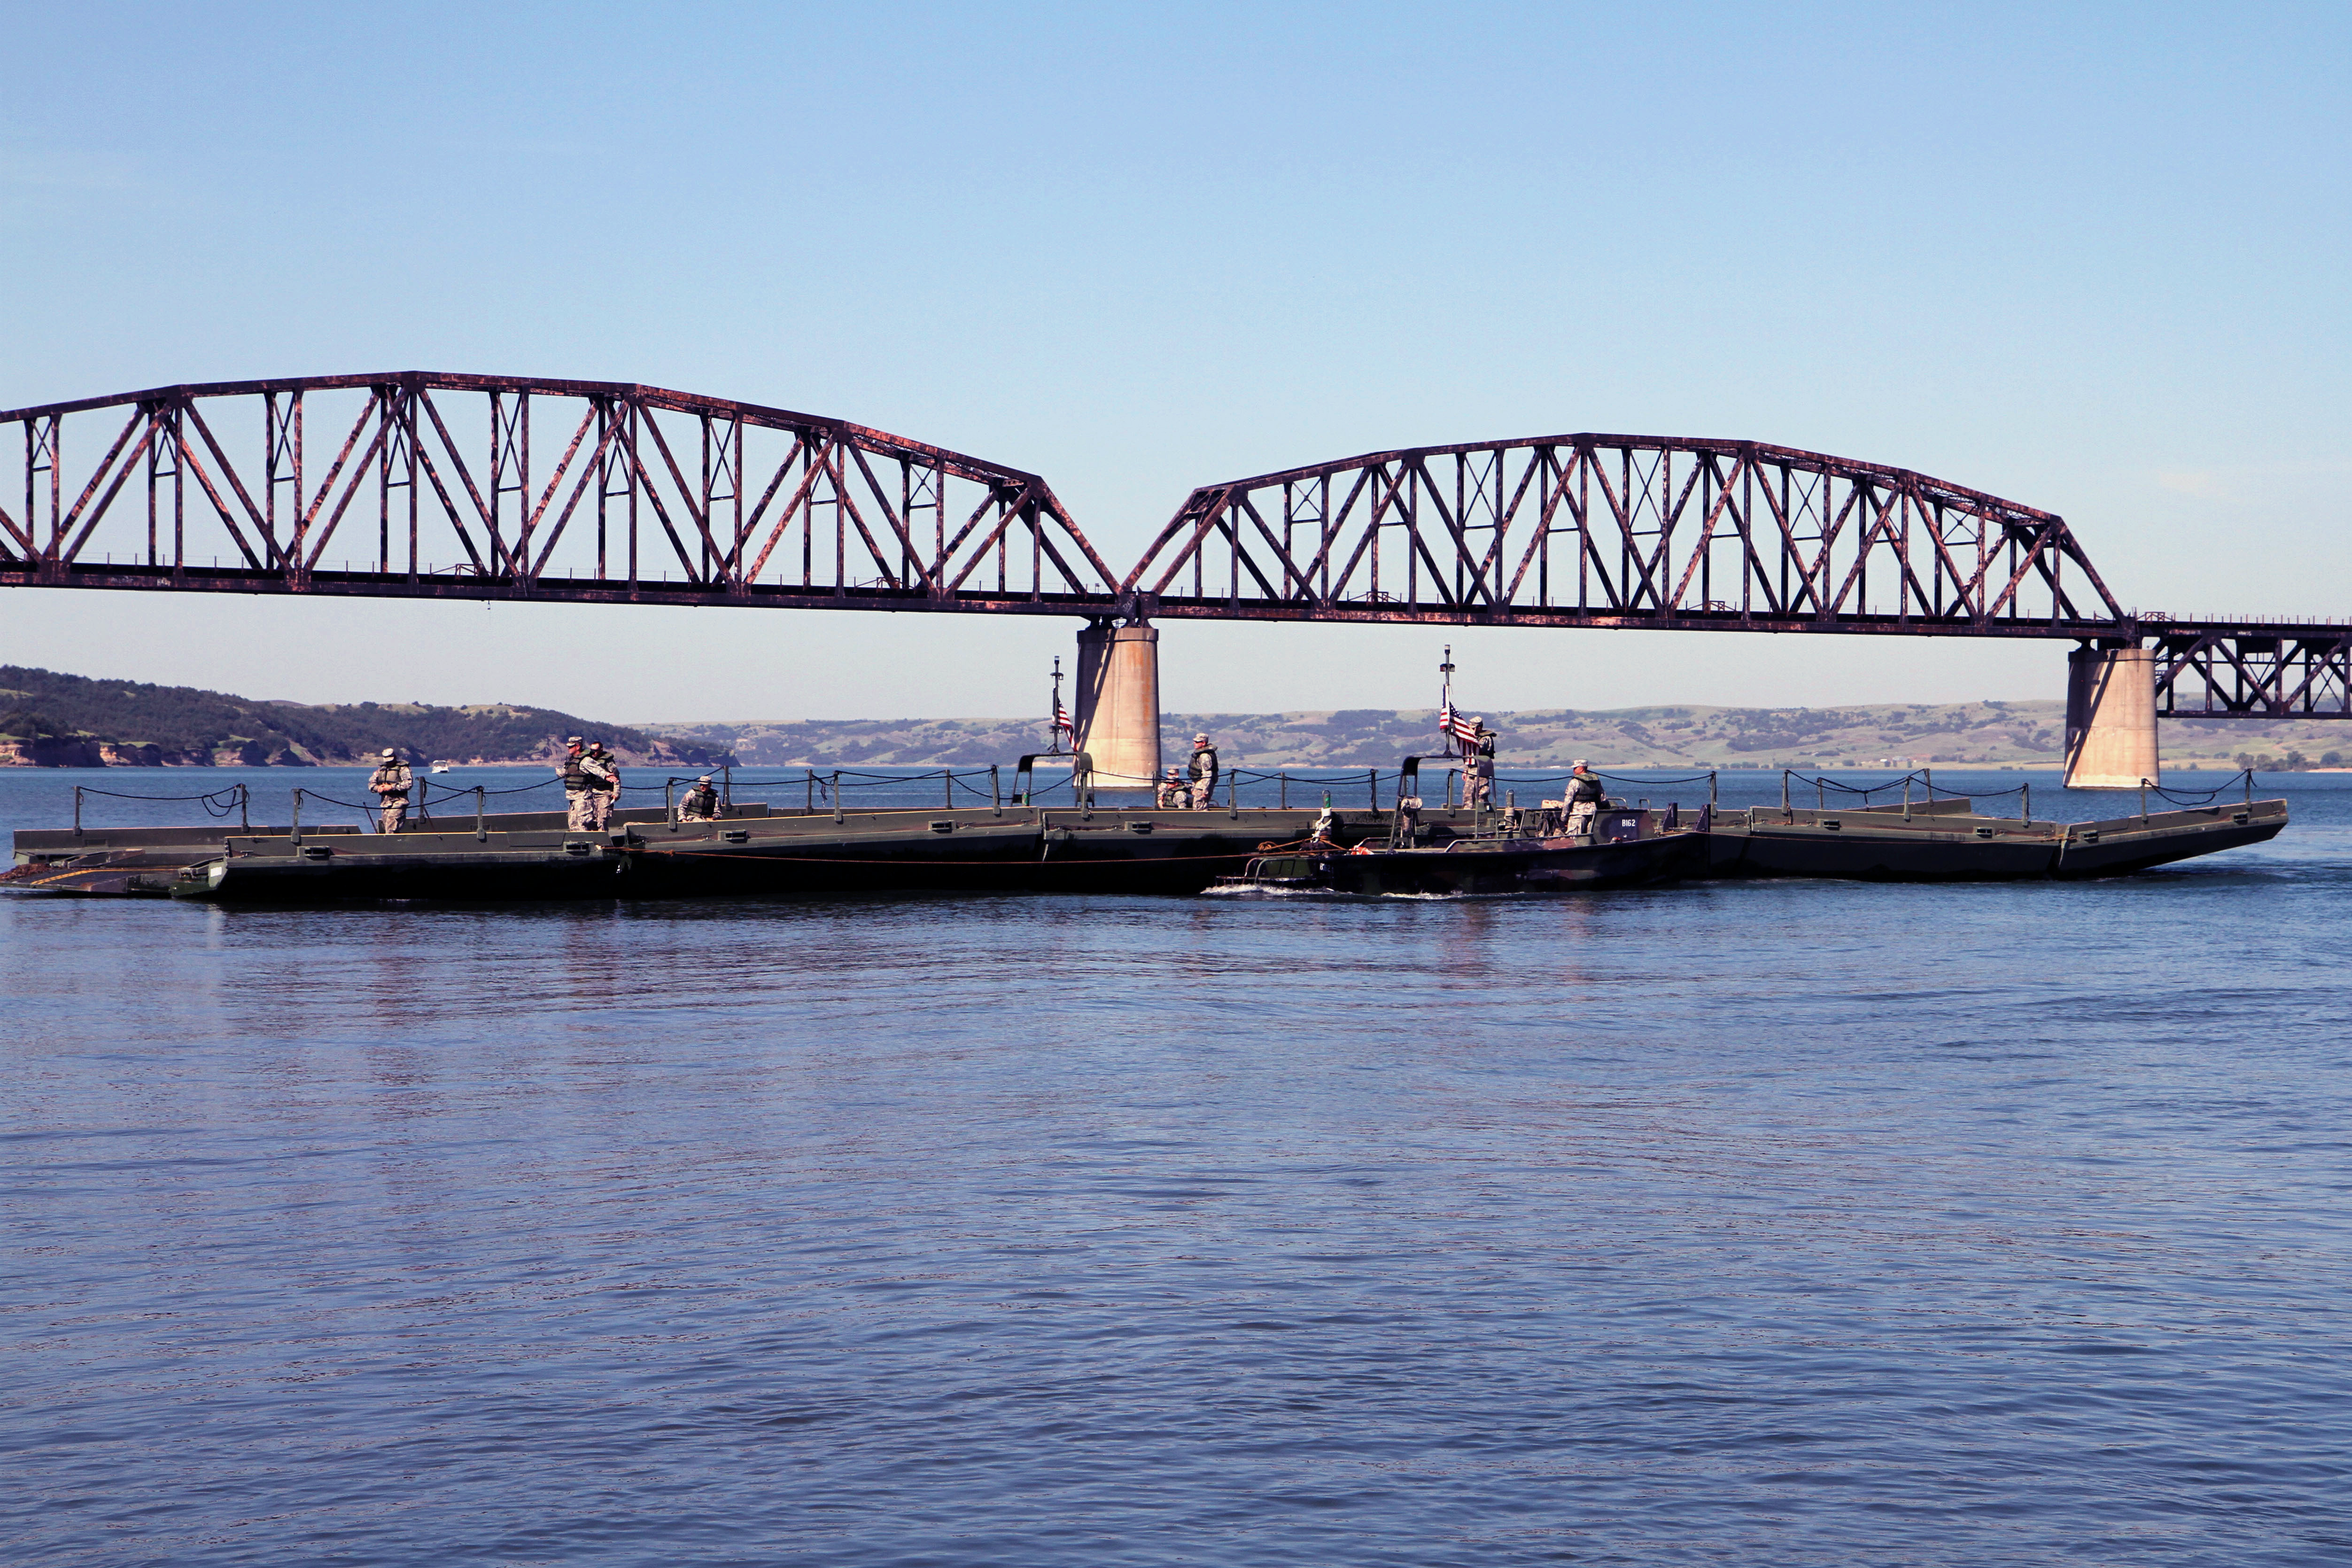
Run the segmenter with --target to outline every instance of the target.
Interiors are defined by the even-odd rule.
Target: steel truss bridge
[[[0,472],[0,585],[1071,616],[1100,620],[1202,618],[2075,639],[2100,647],[2154,647],[2159,711],[2175,717],[2352,719],[2352,624],[2181,619],[2123,607],[2061,517],[1911,471],[1748,441],[1577,434],[1386,451],[1195,489],[1124,576],[1108,566],[1042,477],[837,419],[634,384],[410,372],[174,386],[0,413],[0,462],[21,462],[21,490]]]

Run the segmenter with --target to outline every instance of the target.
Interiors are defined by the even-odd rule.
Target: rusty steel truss
[[[1102,603],[1116,582],[1042,478],[833,418],[632,384],[415,373],[176,386],[0,415],[0,426],[21,426],[23,515],[0,494],[0,582],[20,584],[409,596],[1069,612]]]
[[[2112,647],[2156,643],[2160,710],[2181,717],[2352,718],[2352,626],[2184,620],[2129,612],[2112,595],[2063,518],[1911,471],[1752,442],[1581,434],[1381,452],[1196,489],[1123,579],[1108,569],[1043,478],[837,419],[634,384],[411,372],[178,386],[0,413],[0,461],[21,461],[20,488],[0,470],[0,585],[1040,614],[1136,621],[1181,617],[2079,639]]]
[[[2126,618],[2062,518],[1905,470],[1749,442],[1583,434],[1377,453],[1195,489],[1124,584],[1159,615],[1742,630],[2097,637]]]
[[[2158,711],[2161,717],[2273,719],[2352,719],[2352,626],[2317,623],[2179,622],[2143,616],[2138,626],[2155,649]]]

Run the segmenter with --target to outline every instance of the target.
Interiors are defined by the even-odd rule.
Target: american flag
[[[1465,744],[1475,744],[1478,732],[1476,725],[1455,708],[1448,699],[1441,710],[1439,717],[1441,732]]]
[[[1054,700],[1054,710],[1051,727],[1057,732],[1067,732],[1075,736],[1075,723],[1056,695]]]

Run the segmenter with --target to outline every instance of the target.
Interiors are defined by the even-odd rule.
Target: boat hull
[[[1318,856],[1269,857],[1259,862],[1250,875],[1222,879],[1216,890],[1231,893],[1280,892],[1352,897],[1469,897],[1541,896],[1663,883],[1704,871],[1707,848],[1701,834],[1683,833],[1595,844],[1575,839],[1464,840],[1443,847],[1363,850]]]

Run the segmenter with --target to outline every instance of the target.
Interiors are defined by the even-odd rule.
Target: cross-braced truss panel
[[[162,389],[110,400],[0,415],[18,482],[0,489],[0,574],[35,582],[481,596],[640,597],[962,607],[1063,605],[1107,597],[1116,581],[1041,478],[841,421],[635,385],[409,374]]]
[[[1576,435],[1377,454],[1195,489],[1123,584],[1165,614],[1286,613],[1295,616],[1359,619],[1696,624],[1963,632],[1998,627],[2113,625],[2124,616],[2061,518],[1914,473],[1753,443]]]

